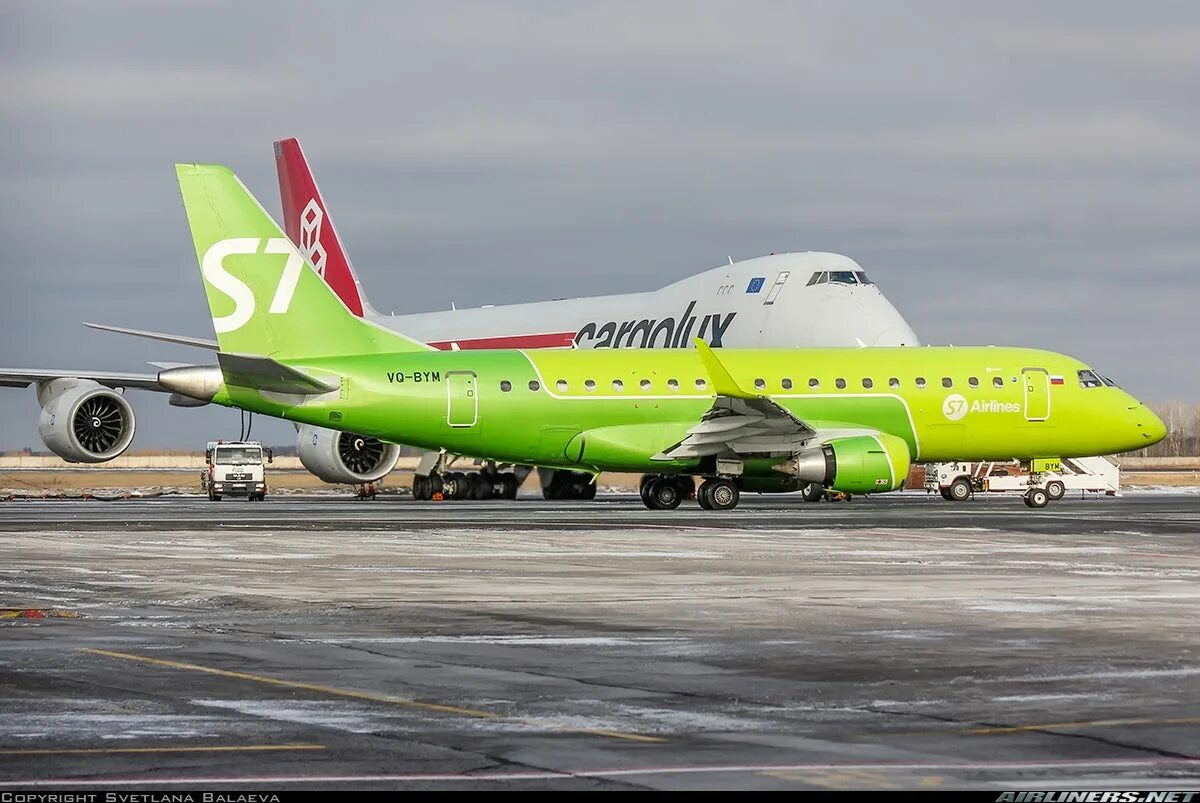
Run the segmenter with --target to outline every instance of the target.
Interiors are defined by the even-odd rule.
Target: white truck
[[[251,501],[264,501],[268,488],[265,477],[264,455],[267,463],[274,461],[270,449],[264,450],[260,442],[246,441],[240,442],[210,441],[206,447],[206,467],[201,473],[201,488],[212,501],[218,501],[224,496],[244,496]]]
[[[1058,460],[1037,460],[1024,464],[1015,462],[967,463],[943,463],[925,464],[925,489],[930,492],[937,491],[948,501],[965,501],[976,493],[1017,492],[1024,494],[1026,504],[1031,507],[1044,507],[1051,501],[1062,499],[1068,491],[1114,495],[1119,492],[1120,482],[1119,466],[1105,457],[1083,457]]]

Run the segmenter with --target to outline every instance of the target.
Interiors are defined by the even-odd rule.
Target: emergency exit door
[[[447,422],[450,427],[471,427],[475,425],[478,413],[477,386],[477,378],[475,372],[465,371],[452,371],[446,373],[447,403]]]
[[[1025,368],[1023,372],[1024,394],[1024,403],[1023,407],[1026,420],[1031,421],[1045,421],[1050,415],[1050,384],[1048,372],[1044,369],[1038,368]]]

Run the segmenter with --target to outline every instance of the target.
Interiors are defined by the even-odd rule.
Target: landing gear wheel
[[[648,495],[649,486],[659,478],[648,475],[644,475],[641,479],[639,486],[639,494],[644,504],[648,508],[652,508],[652,504]]]
[[[470,498],[476,501],[482,501],[491,499],[494,495],[495,485],[495,480],[493,477],[483,473],[469,475],[473,479],[470,490]]]
[[[702,499],[701,503],[704,507],[705,497],[708,504],[705,509],[718,510],[731,510],[736,507],[740,499],[740,491],[734,483],[725,479],[717,478],[708,480],[701,487]],[[705,494],[705,486],[707,486],[707,491]]]
[[[649,508],[659,510],[672,510],[679,507],[682,500],[682,495],[678,486],[673,478],[661,478],[653,481],[646,486],[645,497]]]
[[[1046,490],[1038,488],[1032,488],[1024,496],[1025,503],[1028,507],[1037,509],[1044,508],[1049,504],[1049,496]]]
[[[946,491],[949,501],[962,502],[968,500],[972,493],[972,489],[970,481],[964,477],[958,477],[949,485]]]
[[[469,481],[466,475],[461,472],[452,472],[445,475],[443,482],[444,491],[446,498],[451,498],[455,500],[462,500],[468,498],[470,491]]]
[[[426,501],[432,496],[429,492],[430,478],[419,475],[414,475],[412,482],[412,496],[415,501]]]
[[[502,484],[502,488],[501,497],[510,500],[516,500],[519,488],[517,479],[515,475],[511,473],[506,473],[501,475],[500,480]]]
[[[1050,501],[1057,501],[1062,499],[1065,495],[1065,485],[1060,481],[1052,481],[1046,484],[1045,490]]]
[[[824,489],[819,483],[808,483],[801,491],[802,498],[806,502],[816,502],[820,501],[824,495]]]
[[[705,480],[700,485],[696,493],[697,500],[701,508],[705,510],[713,510],[712,502],[710,497],[711,485],[709,481]]]

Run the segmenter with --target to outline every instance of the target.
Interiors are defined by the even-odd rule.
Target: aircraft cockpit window
[[[856,282],[855,273],[852,271],[829,271],[829,281],[832,283],[855,284]]]
[[[873,284],[864,271],[856,271],[855,274],[859,284],[868,285]]]
[[[1112,387],[1119,387],[1115,381],[1110,378],[1106,377],[1102,377],[1103,381],[1104,381],[1105,385]]]
[[[1077,372],[1080,385],[1084,388],[1089,388],[1102,387],[1104,383],[1099,376],[1092,371],[1084,369]]]
[[[811,286],[818,283],[822,272],[814,272],[811,277],[806,286]]]

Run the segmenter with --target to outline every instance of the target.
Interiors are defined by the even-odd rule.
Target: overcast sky
[[[177,160],[229,163],[275,215],[279,206],[271,142],[299,136],[374,305],[397,312],[648,289],[734,259],[787,250],[835,250],[861,262],[926,343],[1034,345],[1078,355],[1149,401],[1200,399],[1200,3],[733,2],[317,4],[289,3],[5,3],[1,5],[0,366],[148,370],[145,360],[204,360],[202,352],[84,330],[79,320],[213,336],[172,167]],[[208,437],[237,436],[237,411],[169,409],[159,395],[130,392],[139,415],[137,447],[198,448]],[[32,390],[0,389],[0,450],[40,445]],[[287,425],[259,421],[255,433],[277,444],[291,441]]]

